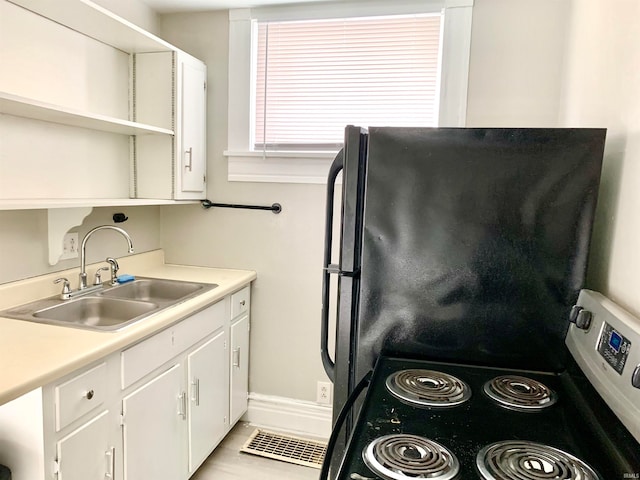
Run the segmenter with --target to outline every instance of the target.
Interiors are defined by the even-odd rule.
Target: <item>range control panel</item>
[[[582,320],[588,319],[588,321],[571,323],[565,341],[567,346],[573,357],[590,382],[638,442],[640,442],[640,316],[633,315],[600,293],[588,290],[581,290],[574,312],[578,310],[582,315]],[[566,319],[569,323],[572,317]]]
[[[609,323],[604,322],[597,349],[600,354],[607,362],[618,374],[622,375],[631,347],[631,342],[619,332],[614,329]]]

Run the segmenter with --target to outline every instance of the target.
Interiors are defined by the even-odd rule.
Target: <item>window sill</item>
[[[244,151],[225,151],[224,155],[228,158],[228,180],[242,182],[294,183],[313,184],[326,184],[329,168],[337,152],[296,152],[282,151],[266,152]]]

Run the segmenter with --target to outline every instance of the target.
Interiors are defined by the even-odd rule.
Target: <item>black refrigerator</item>
[[[345,129],[344,146],[331,167],[328,183],[321,354],[324,367],[334,384],[334,420],[359,381],[372,369],[379,355],[551,372],[563,370],[568,356],[564,343],[569,312],[584,281],[604,148],[606,129],[544,128],[363,128],[350,126]],[[334,356],[328,351],[330,278],[338,278],[338,302]],[[342,187],[339,252],[331,252],[335,181],[342,172]],[[334,456],[339,458],[352,426],[348,417],[343,435],[339,437]]]

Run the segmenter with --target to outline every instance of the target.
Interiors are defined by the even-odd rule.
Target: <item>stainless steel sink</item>
[[[154,303],[138,301],[133,301],[95,296],[88,296],[37,311],[33,312],[34,317],[48,321],[54,321],[64,325],[105,330],[119,329],[144,317],[151,312],[158,310],[158,305]]]
[[[106,290],[102,294],[104,297],[129,299],[150,302],[158,302],[163,303],[182,299],[202,291],[210,285],[200,283],[182,282],[160,279],[140,279]]]
[[[210,284],[150,278],[139,278],[132,282],[112,287],[105,285],[103,289],[86,296],[76,297],[70,300],[61,300],[59,296],[50,297],[0,312],[0,316],[4,317],[41,323],[102,331],[116,331],[133,324],[153,314],[187,300],[197,295],[217,287],[217,284]]]

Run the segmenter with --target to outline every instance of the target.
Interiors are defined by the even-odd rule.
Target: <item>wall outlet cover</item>
[[[333,386],[331,382],[317,381],[317,397],[316,401],[320,404],[325,404],[329,405],[332,404],[332,388]]]
[[[78,233],[66,233],[63,238],[63,251],[60,260],[68,259],[77,258],[79,246]]]

